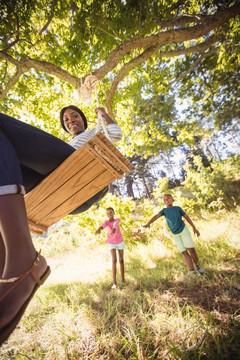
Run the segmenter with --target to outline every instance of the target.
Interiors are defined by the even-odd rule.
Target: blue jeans
[[[0,114],[0,186],[13,185],[24,186],[26,193],[32,189],[42,180],[55,169],[69,156],[76,150],[73,147],[56,137],[30,125],[1,113]],[[94,203],[100,200],[108,192],[106,187],[72,213],[78,213],[86,210]]]

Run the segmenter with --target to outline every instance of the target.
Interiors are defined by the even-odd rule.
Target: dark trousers
[[[42,180],[55,169],[69,156],[76,150],[73,147],[61,140],[35,127],[1,113],[0,114],[0,186],[17,184],[16,185],[24,185],[26,193],[32,189]],[[72,213],[79,213],[86,210],[94,203],[100,200],[108,192],[106,187]]]

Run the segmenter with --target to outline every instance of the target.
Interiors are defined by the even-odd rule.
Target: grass
[[[239,275],[240,265],[240,252],[239,241],[240,227],[237,214],[225,213],[218,216],[194,221],[201,233],[201,237],[194,239],[199,257],[207,274],[203,277],[197,276],[184,282],[186,270],[183,260],[170,239],[161,235],[158,231],[149,234],[149,244],[141,244],[125,252],[126,285],[120,283],[117,290],[111,292],[111,262],[107,244],[96,241],[93,235],[80,229],[74,224],[65,223],[58,229],[53,230],[47,239],[35,239],[37,248],[42,247],[42,251],[52,268],[52,275],[43,287],[39,290],[29,306],[18,327],[0,350],[0,360],[13,359],[19,360],[30,359],[64,360],[69,359],[108,359],[112,360],[131,359],[139,359],[228,360],[240,359],[239,343],[240,337],[240,290],[236,288],[240,283]]]

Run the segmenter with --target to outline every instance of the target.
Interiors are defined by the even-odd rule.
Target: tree
[[[220,130],[226,134],[238,131],[240,115],[239,97],[240,63],[239,59],[240,23],[239,16],[235,19],[230,21],[230,26],[221,41],[221,45],[217,52],[205,58],[201,61],[195,56],[190,57],[186,56],[181,63],[175,62],[174,70],[175,74],[174,84],[172,84],[172,90],[188,105],[185,109],[186,121],[186,125],[195,121],[201,127],[207,131],[209,136],[213,135]],[[191,69],[191,72],[185,69]]]
[[[191,0],[169,0],[163,1],[137,0],[116,1],[58,0],[7,0],[0,4],[0,18],[2,25],[0,34],[1,44],[0,57],[1,61],[0,70],[1,82],[0,97],[2,101],[1,110],[14,114],[24,110],[26,114],[33,114],[39,119],[49,123],[49,111],[54,113],[54,106],[59,107],[66,99],[70,100],[73,89],[80,89],[87,75],[92,74],[102,81],[101,96],[105,95],[107,108],[110,113],[117,108],[117,102],[121,100],[115,94],[118,87],[131,76],[136,79],[147,66],[148,71],[159,69],[160,92],[164,93],[176,80],[170,59],[178,59],[181,65],[183,57],[187,59],[184,69],[187,74],[195,68],[196,63],[200,64],[214,55],[219,58],[227,37],[230,42],[231,29],[236,25],[234,20],[240,12],[239,1]],[[53,127],[46,125],[50,130],[54,131]],[[47,111],[48,117],[43,115]]]

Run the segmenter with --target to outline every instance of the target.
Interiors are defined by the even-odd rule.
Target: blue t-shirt
[[[177,234],[183,231],[185,224],[182,219],[182,215],[183,217],[186,213],[182,210],[182,208],[178,206],[172,206],[174,207],[164,208],[159,212],[160,214],[165,216],[166,221],[170,229],[170,230],[173,234]]]

